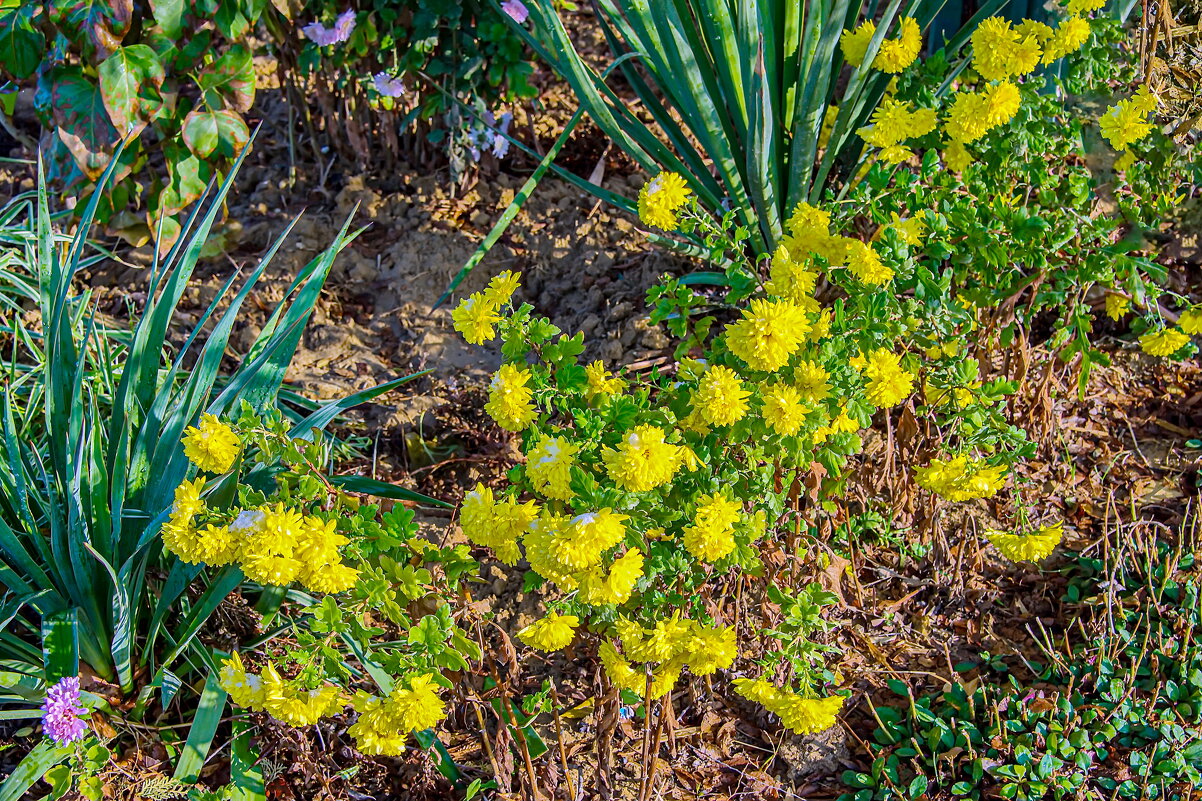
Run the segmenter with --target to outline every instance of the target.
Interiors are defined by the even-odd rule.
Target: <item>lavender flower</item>
[[[375,89],[383,96],[391,98],[397,98],[403,96],[405,92],[403,81],[399,78],[391,76],[384,72],[378,72],[373,77],[373,84]]]
[[[503,158],[508,152],[510,145],[509,139],[505,136],[508,132],[512,119],[512,114],[507,112],[503,114],[500,120],[499,132],[494,135],[492,146],[492,152],[498,158]]]
[[[504,0],[501,6],[502,10],[515,21],[519,24],[525,23],[529,15],[529,10],[521,0]]]
[[[348,40],[355,27],[356,21],[356,14],[353,8],[349,8],[337,17],[334,27],[328,29],[319,22],[310,23],[301,29],[301,33],[311,41],[320,46],[330,46],[342,43]]]
[[[83,718],[88,712],[80,703],[80,683],[78,677],[64,677],[48,690],[43,707],[43,725],[45,732],[60,746],[82,739],[88,731],[88,724]]]

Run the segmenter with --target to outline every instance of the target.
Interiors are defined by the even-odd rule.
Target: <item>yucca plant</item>
[[[732,211],[749,232],[749,244],[757,254],[770,253],[782,236],[785,220],[800,201],[816,202],[833,183],[857,172],[865,147],[856,134],[877,107],[893,76],[870,68],[877,53],[902,16],[913,17],[926,32],[945,0],[894,0],[882,9],[876,0],[855,0],[595,0],[593,7],[620,70],[639,101],[630,105],[579,54],[553,0],[530,0],[528,24],[510,20],[542,58],[569,82],[583,107],[600,128],[650,175],[666,169],[682,175],[710,211]],[[860,67],[846,66],[838,43],[844,28],[854,28],[861,19],[875,20],[878,27]],[[978,21],[999,9],[1004,0],[989,0],[950,40],[933,43],[951,57],[962,48]],[[837,106],[828,144],[819,146],[830,107]]]
[[[0,719],[38,716],[30,707],[55,680],[87,670],[115,685],[128,704],[126,717],[143,714],[157,689],[164,709],[183,684],[181,662],[208,673],[214,656],[194,639],[217,605],[244,580],[236,567],[207,574],[201,566],[184,564],[163,550],[158,530],[172,507],[174,490],[191,469],[180,444],[183,432],[203,412],[220,415],[243,408],[268,409],[276,405],[284,376],[337,253],[355,237],[347,221],[329,248],[303,268],[242,361],[232,372],[221,374],[229,337],[242,307],[288,233],[284,232],[236,289],[237,275],[231,277],[190,330],[183,328],[176,309],[232,182],[233,172],[191,215],[174,247],[154,259],[145,305],[128,332],[102,331],[86,291],[79,293],[75,277],[95,255],[86,236],[100,194],[93,197],[73,238],[54,233],[43,182],[34,200],[0,214],[0,320],[10,321],[0,332],[5,349],[0,407],[0,704],[25,707],[0,712]],[[317,408],[295,425],[292,436],[310,437],[347,408],[370,399],[412,378],[407,376]],[[63,754],[43,743],[16,777],[0,786],[0,799],[17,794]],[[357,476],[344,481],[356,490],[401,497],[422,496]],[[31,308],[37,312],[37,324],[12,323]],[[211,739],[221,708],[205,722]]]

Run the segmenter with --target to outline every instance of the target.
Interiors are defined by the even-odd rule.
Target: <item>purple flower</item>
[[[529,10],[521,0],[504,0],[501,6],[502,10],[515,21],[519,24],[525,23],[529,15]]]
[[[378,72],[373,77],[373,85],[377,92],[386,97],[395,98],[401,97],[405,92],[403,81],[399,78],[391,76],[384,72]]]
[[[43,707],[43,725],[45,732],[60,746],[82,739],[89,730],[85,717],[88,711],[80,703],[80,683],[78,677],[63,677],[47,691]]]
[[[499,132],[493,135],[492,152],[498,158],[503,158],[507,153],[510,146],[510,142],[506,136],[512,121],[512,114],[507,112],[503,114],[500,120]]]
[[[356,19],[356,14],[354,10],[349,8],[336,18],[334,27],[328,29],[319,22],[310,23],[301,29],[301,33],[307,38],[319,46],[330,46],[342,43],[348,40],[355,27]]]

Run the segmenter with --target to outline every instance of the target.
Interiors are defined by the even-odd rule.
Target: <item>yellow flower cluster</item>
[[[804,423],[806,415],[812,410],[802,401],[801,393],[797,388],[784,384],[775,384],[763,388],[761,396],[763,417],[776,433],[786,437],[796,433]]]
[[[407,687],[396,687],[385,699],[358,692],[352,703],[360,717],[347,729],[360,752],[369,755],[400,756],[404,753],[409,732],[431,729],[446,717],[446,706],[436,691],[437,685],[432,674],[416,674],[409,677]]]
[[[621,489],[634,492],[647,492],[670,481],[683,464],[694,462],[695,458],[687,448],[667,442],[663,429],[648,425],[642,425],[635,428],[614,448],[604,448],[601,455],[609,475]]]
[[[973,67],[990,84],[977,91],[963,91],[956,94],[949,108],[944,130],[950,140],[944,152],[944,160],[952,170],[963,171],[973,159],[965,145],[978,140],[989,131],[1010,121],[1021,107],[1021,94],[1014,80],[1031,73],[1041,64],[1048,64],[1076,50],[1087,41],[1091,30],[1088,21],[1078,16],[1070,16],[1056,28],[1031,20],[1025,20],[1016,27],[1001,17],[988,17],[972,33]]]
[[[614,627],[623,652],[618,651],[617,643],[611,640],[603,642],[599,648],[599,656],[609,680],[617,687],[631,691],[641,696],[647,693],[647,673],[651,673],[650,698],[658,698],[672,690],[686,666],[695,675],[703,676],[731,666],[738,654],[735,627],[706,627],[693,620],[674,617],[659,621],[651,628],[644,628],[625,618],[619,618]],[[636,670],[633,663],[642,663],[644,669]],[[652,663],[659,665],[652,670]]]
[[[1132,97],[1121,101],[1107,110],[1100,120],[1101,133],[1116,151],[1124,152],[1132,144],[1142,139],[1152,132],[1154,125],[1147,119],[1156,109],[1156,100],[1145,85],[1141,87]]]
[[[1063,538],[1063,523],[1042,527],[1033,532],[1022,534],[1014,534],[993,530],[986,532],[986,537],[1009,561],[1040,561],[1052,553]]]
[[[264,585],[287,586],[297,581],[313,592],[338,593],[351,589],[357,581],[358,570],[342,562],[338,549],[348,540],[336,531],[336,523],[316,516],[304,516],[279,504],[243,511],[228,524],[197,526],[197,519],[206,515],[207,509],[201,496],[204,486],[203,479],[182,482],[177,488],[171,513],[162,530],[164,546],[183,561],[192,564],[202,563],[216,566],[238,563],[249,579]]]
[[[1183,331],[1176,328],[1166,328],[1144,334],[1140,338],[1141,349],[1147,354],[1158,357],[1163,357],[1175,354],[1190,341],[1189,335]]]
[[[884,284],[893,278],[893,270],[883,263],[872,246],[855,238],[835,235],[830,232],[830,215],[825,211],[802,201],[788,220],[788,235],[780,242],[784,252],[774,255],[773,268],[777,269],[777,259],[781,259],[780,276],[773,275],[770,291],[776,294],[777,289],[793,289],[797,282],[791,275],[805,276],[807,296],[813,292],[814,282],[807,269],[793,266],[805,264],[814,256],[820,256],[833,267],[844,266],[861,282],[873,285]],[[808,297],[809,303],[802,305],[797,293],[791,291],[788,297],[805,311],[817,310],[817,302]],[[811,340],[819,338],[817,330],[808,335]]]
[[[732,352],[754,369],[772,372],[785,366],[804,341],[811,328],[805,309],[789,300],[774,301],[766,299],[756,299],[751,302],[739,321],[727,327],[726,332],[727,345]],[[809,292],[813,291],[812,280]]]
[[[963,454],[947,460],[933,459],[928,467],[916,469],[916,480],[920,486],[949,501],[958,502],[992,497],[1005,484],[1006,470],[1005,465],[991,466],[981,461],[972,461]]]
[[[264,712],[289,726],[300,727],[312,725],[322,718],[339,712],[347,703],[339,688],[328,684],[316,689],[302,689],[281,677],[274,665],[268,663],[259,674],[248,673],[236,652],[223,662],[218,675],[220,685],[236,705],[256,711]]]
[[[1192,336],[1202,333],[1202,306],[1195,306],[1181,313],[1178,320],[1178,324],[1185,333]]]
[[[866,394],[868,401],[879,408],[890,408],[900,403],[912,393],[915,376],[900,366],[900,356],[884,349],[877,349],[869,356],[863,373],[867,379]]]
[[[575,630],[579,624],[579,618],[574,615],[563,615],[555,613],[551,613],[534,623],[525,627],[518,632],[518,637],[526,644],[543,651],[556,651],[567,647],[575,637]]]
[[[206,413],[201,415],[198,426],[189,427],[184,431],[183,442],[185,455],[199,470],[220,474],[229,471],[241,452],[242,446],[237,434],[227,425],[223,423],[213,414]]]
[[[897,39],[887,39],[882,42],[873,63],[874,68],[883,72],[895,74],[901,72],[917,59],[922,46],[921,31],[916,20],[910,17],[902,17],[900,25],[900,31]],[[856,68],[862,64],[868,48],[876,33],[876,25],[872,20],[866,20],[853,30],[844,30],[840,43],[845,60]]]
[[[544,435],[527,456],[526,473],[530,478],[535,490],[549,498],[566,501],[571,499],[574,494],[571,488],[571,470],[575,463],[575,457],[581,448],[562,437],[549,437]]]
[[[693,404],[699,416],[708,424],[720,426],[730,425],[743,418],[748,409],[747,399],[750,393],[745,389],[737,374],[731,369],[721,366],[714,366],[707,370],[701,379],[693,397]]]
[[[533,399],[533,390],[527,385],[531,377],[530,372],[521,365],[506,362],[502,366],[489,384],[489,398],[485,405],[485,410],[499,426],[510,431],[519,432],[527,428],[538,415]]]
[[[781,689],[762,679],[739,678],[733,682],[736,691],[745,698],[759,704],[780,717],[783,725],[797,734],[804,735],[820,732],[830,728],[834,725],[845,700],[844,696],[835,695],[823,698],[807,698],[793,692]]]
[[[1107,293],[1105,297],[1105,311],[1108,317],[1112,320],[1117,321],[1129,312],[1131,305],[1130,299],[1126,296],[1115,293]]]
[[[514,566],[521,558],[519,540],[528,530],[538,515],[537,504],[533,501],[522,503],[507,498],[499,502],[495,501],[493,491],[479,482],[474,489],[465,495],[460,510],[460,523],[465,535],[473,542],[479,545],[492,548],[503,563]]]
[[[694,557],[703,562],[713,563],[733,552],[736,546],[734,537],[736,524],[741,516],[741,505],[719,493],[709,495],[699,498],[693,524],[684,529],[683,540],[685,547]]]
[[[678,224],[678,212],[688,201],[692,193],[685,181],[680,175],[670,172],[661,172],[641,188],[638,198],[638,211],[640,219],[646,224],[667,231],[674,231]]]
[[[607,397],[621,392],[624,387],[623,379],[612,376],[601,361],[594,361],[585,368],[587,380],[588,392],[590,398],[594,400]]]
[[[492,279],[484,291],[475,293],[462,300],[452,313],[453,326],[469,343],[478,345],[493,339],[496,334],[495,326],[501,321],[500,308],[510,301],[519,284],[516,274],[511,271],[504,271]]]
[[[897,164],[914,156],[913,150],[902,144],[906,140],[923,136],[934,130],[937,124],[937,115],[934,109],[924,109],[912,110],[909,103],[886,96],[871,116],[870,124],[857,132],[868,145],[881,148],[880,159],[888,163]]]

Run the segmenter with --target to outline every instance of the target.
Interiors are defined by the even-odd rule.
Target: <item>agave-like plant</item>
[[[203,411],[221,416],[247,403],[259,411],[276,405],[286,371],[336,256],[355,236],[348,219],[330,246],[302,269],[239,365],[226,375],[221,370],[231,332],[243,305],[289,232],[285,230],[237,289],[232,275],[190,330],[183,327],[176,309],[232,183],[234,171],[192,212],[173,248],[153,259],[144,307],[128,332],[100,326],[87,292],[76,289],[79,271],[100,256],[86,238],[100,195],[93,195],[74,238],[55,233],[44,185],[0,214],[0,341],[8,343],[0,378],[0,624],[0,704],[25,708],[0,711],[0,718],[37,717],[36,705],[49,683],[80,672],[81,664],[133,700],[133,716],[146,709],[156,689],[165,709],[184,682],[175,672],[181,662],[213,675],[213,655],[194,638],[207,619],[244,578],[235,566],[212,572],[181,562],[163,550],[159,531],[172,506],[174,490],[190,470],[180,439]],[[368,400],[414,377],[405,376],[315,409],[294,425],[293,436],[307,437],[329,424],[343,409]],[[0,798],[15,798],[63,755],[46,741],[0,789]],[[421,497],[397,487],[353,476],[344,478],[347,488],[399,497]],[[209,739],[225,705],[223,692],[219,708],[201,703]],[[33,308],[40,323],[22,324],[19,316]],[[169,341],[182,330],[187,332],[178,348]]]
[[[759,254],[772,253],[791,211],[801,201],[817,202],[835,178],[853,175],[862,163],[865,144],[856,134],[878,106],[893,76],[871,68],[876,54],[901,17],[913,17],[926,32],[946,0],[891,0],[883,10],[875,0],[805,0],[595,0],[593,6],[618,67],[639,101],[629,105],[579,54],[553,0],[528,0],[529,24],[513,23],[532,48],[571,85],[583,108],[604,132],[650,175],[666,169],[682,175],[704,204],[713,211],[732,210],[749,233],[751,247]],[[859,68],[846,66],[839,44],[841,33],[863,19],[876,20],[877,29]],[[1005,0],[987,0],[970,20],[941,45],[950,58],[961,49],[980,20],[996,12]],[[819,145],[830,108],[836,107],[828,144]]]

